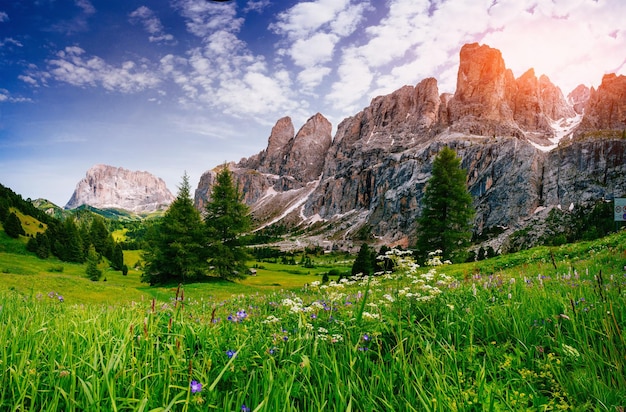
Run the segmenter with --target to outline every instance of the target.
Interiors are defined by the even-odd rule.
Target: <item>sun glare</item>
[[[582,24],[577,25],[566,19],[543,18],[510,23],[504,30],[491,33],[484,38],[484,43],[501,50],[506,65],[517,78],[530,68],[534,69],[536,76],[546,75],[566,95],[578,85],[596,86],[600,83],[606,67],[611,67],[611,61],[617,58],[609,51],[611,40],[610,33],[591,33],[589,27]],[[616,68],[618,63],[613,63]]]

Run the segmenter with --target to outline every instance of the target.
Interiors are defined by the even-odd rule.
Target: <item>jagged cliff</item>
[[[121,209],[139,213],[150,212],[166,208],[175,199],[163,180],[147,172],[141,171],[132,171],[121,168],[101,164],[94,166],[87,171],[85,178],[79,181],[72,196],[66,205],[64,209],[73,209],[83,205],[88,205],[102,209]]]
[[[544,75],[537,78],[532,68],[517,79],[506,67],[499,51],[484,45],[470,44],[461,48],[456,94],[439,94],[436,79],[426,79],[414,86],[405,86],[389,95],[377,97],[359,113],[341,122],[333,140],[330,135],[331,125],[319,114],[312,117],[294,137],[290,118],[279,119],[268,140],[268,148],[259,154],[230,165],[259,226],[280,222],[289,225],[305,225],[335,242],[371,234],[386,243],[412,244],[424,186],[430,176],[433,158],[444,145],[452,147],[462,159],[462,165],[468,172],[468,184],[476,209],[475,229],[477,233],[497,227],[509,233],[557,206],[574,207],[618,194],[626,195],[626,139],[619,138],[626,127],[626,76],[606,75],[598,90],[579,87],[566,98]],[[201,207],[209,194],[215,172],[210,170],[203,176],[196,192],[196,206]],[[507,247],[504,236],[497,246]],[[594,134],[598,130],[619,132]]]

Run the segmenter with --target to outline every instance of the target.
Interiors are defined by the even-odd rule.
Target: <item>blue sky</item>
[[[368,105],[371,99],[432,76],[438,79],[440,92],[455,92],[459,50],[464,43],[479,42],[499,49],[517,78],[532,66],[538,74],[546,74],[566,94],[579,84],[598,86],[604,73],[626,74],[626,3],[622,0],[371,0],[367,1],[345,0],[235,0],[220,3],[203,0],[0,0],[0,182],[27,198],[45,197],[63,207],[88,168],[100,163],[136,170],[146,170],[164,179],[174,194],[186,170],[194,187],[202,173],[226,161],[236,161],[264,150],[272,126],[281,116],[292,116],[296,130],[311,116],[320,111],[335,125]]]

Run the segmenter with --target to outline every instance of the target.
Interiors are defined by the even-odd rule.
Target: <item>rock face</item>
[[[584,113],[584,109],[589,99],[590,95],[590,88],[585,85],[581,84],[568,94],[568,101],[572,106],[575,112],[582,115]]]
[[[559,88],[553,85],[546,76],[541,76],[538,80],[532,68],[515,80],[512,71],[507,69],[499,51],[488,46],[474,43],[463,46],[460,53],[460,63],[457,81],[457,90],[448,105],[448,124],[454,131],[485,136],[495,136],[508,135],[532,141],[538,144],[547,145],[550,138],[555,137],[552,123],[560,119],[573,117],[575,113],[564,97]]]
[[[299,191],[310,186],[310,182],[319,179],[324,163],[325,156],[332,142],[331,132],[332,128],[330,123],[325,117],[318,113],[310,118],[295,136],[292,120],[288,117],[280,119],[273,128],[269,138],[267,149],[248,159],[243,159],[237,164],[232,163],[228,165],[237,181],[247,204],[252,205],[261,200],[269,201],[270,199],[293,190]],[[203,208],[210,195],[218,169],[214,169],[203,173],[195,193],[195,203],[197,208]],[[285,203],[276,198],[272,200],[276,205]],[[282,198],[291,198],[293,194],[288,194]]]
[[[127,210],[138,213],[150,212],[166,208],[175,199],[163,180],[147,172],[139,171],[132,171],[121,168],[105,165],[95,165],[87,171],[86,176],[78,183],[72,196],[66,205],[64,209],[73,209],[83,205],[87,205],[102,209],[110,208]]]
[[[272,130],[266,151],[230,165],[259,228],[274,223],[313,230],[336,242],[373,237],[387,244],[409,245],[414,242],[415,227],[425,186],[431,175],[433,159],[444,145],[457,152],[468,175],[468,187],[475,201],[475,233],[521,229],[530,220],[554,208],[576,206],[626,193],[626,140],[615,136],[571,138],[579,130],[609,129],[620,132],[626,128],[624,76],[605,76],[602,85],[587,96],[584,88],[578,88],[566,100],[560,90],[545,76],[537,77],[532,69],[516,79],[506,67],[498,50],[471,43],[462,48],[455,95],[439,94],[436,79],[428,78],[413,86],[405,86],[388,95],[374,98],[368,107],[341,122],[332,141],[330,124],[319,114],[311,118],[294,137],[290,118],[280,119]],[[201,207],[209,194],[215,171],[205,173],[196,192],[196,206]]]
[[[626,129],[626,76],[622,75],[618,76],[614,74],[608,74],[603,77],[601,85],[596,90],[592,88],[589,94],[589,98],[585,106],[585,114],[580,126],[579,132],[615,130],[622,130]]]

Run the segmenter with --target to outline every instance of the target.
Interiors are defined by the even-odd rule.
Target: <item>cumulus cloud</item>
[[[160,20],[151,9],[145,6],[141,6],[129,15],[131,22],[138,22],[142,24],[144,28],[149,34],[149,42],[174,42],[174,36],[165,32],[165,30]]]
[[[13,96],[8,90],[4,89],[0,89],[0,103],[6,102],[15,103],[19,103],[32,102],[32,99],[17,96]]]
[[[301,68],[301,72],[297,76],[305,90],[309,91],[323,82],[325,76],[331,73],[330,65],[336,53],[336,48],[340,41],[354,33],[364,18],[364,13],[371,9],[370,3],[366,1],[353,4],[351,0],[319,0],[308,2],[302,2],[281,13],[277,17],[277,21],[269,26],[270,30],[284,37],[278,55],[289,56],[295,65]]]
[[[48,61],[49,75],[56,80],[78,86],[101,86],[107,90],[128,93],[139,91],[154,87],[160,83],[161,79],[153,72],[143,66],[131,61],[123,62],[118,68],[105,62],[102,58],[95,56],[87,56],[82,48],[75,46],[70,46],[61,51],[57,52],[56,58]]]

